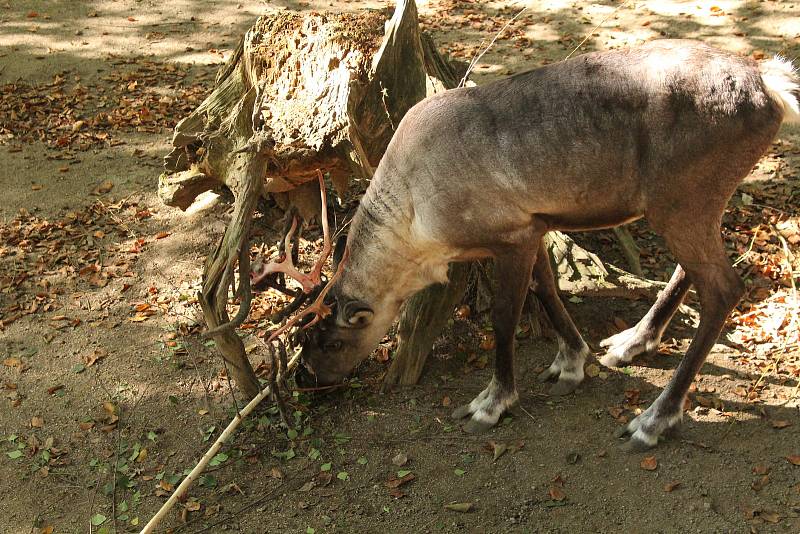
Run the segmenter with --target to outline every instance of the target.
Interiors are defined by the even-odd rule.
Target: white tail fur
[[[784,121],[800,123],[800,86],[797,74],[790,60],[776,55],[773,59],[762,62],[759,66],[762,78],[768,92],[773,99],[780,104],[784,111]]]

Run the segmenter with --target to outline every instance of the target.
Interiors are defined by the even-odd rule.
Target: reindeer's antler
[[[316,286],[321,283],[321,276],[322,270],[332,250],[327,212],[327,202],[326,193],[323,176],[320,170],[317,169],[321,195],[321,222],[323,230],[323,249],[320,258],[315,264],[309,277]]]
[[[321,197],[321,220],[323,231],[323,248],[321,256],[315,264],[310,274],[301,273],[294,265],[292,257],[290,244],[298,225],[298,218],[293,216],[291,228],[284,238],[283,257],[280,261],[267,264],[262,267],[259,273],[252,277],[251,283],[255,285],[260,283],[272,273],[283,273],[299,282],[302,286],[304,293],[308,294],[322,282],[322,270],[331,252],[331,246],[329,226],[327,215],[327,199],[323,175],[321,171],[317,168]]]
[[[349,256],[349,248],[346,248],[343,256],[334,274],[312,304],[290,319],[286,324],[275,331],[270,335],[267,341],[269,343],[275,340],[280,335],[296,324],[303,318],[311,314],[316,315],[313,319],[302,327],[304,329],[308,328],[331,314],[331,308],[324,302],[325,298],[335,282],[341,276],[347,260]]]

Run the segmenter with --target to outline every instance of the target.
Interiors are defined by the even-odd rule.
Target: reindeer
[[[771,143],[783,121],[800,120],[798,79],[788,61],[778,58],[759,63],[691,41],[659,40],[636,48],[588,54],[480,86],[455,89],[431,97],[414,106],[402,120],[354,216],[344,250],[337,244],[335,255],[345,253],[324,303],[317,301],[315,324],[304,332],[298,384],[325,386],[342,381],[370,354],[391,325],[405,299],[430,284],[446,281],[448,263],[494,257],[497,285],[492,313],[496,343],[495,371],[489,384],[474,400],[452,412],[455,419],[470,417],[464,428],[468,433],[488,430],[518,398],[514,372],[514,333],[530,283],[557,331],[559,349],[552,364],[538,378],[555,382],[549,393],[559,396],[573,392],[584,378],[583,365],[590,351],[560,300],[542,238],[550,230],[574,231],[609,228],[643,218],[662,236],[679,264],[652,308],[636,326],[600,342],[607,352],[600,360],[605,366],[624,366],[636,356],[656,349],[667,325],[692,285],[701,302],[701,320],[690,346],[669,384],[648,409],[622,428],[619,437],[631,436],[622,447],[639,451],[655,446],[663,433],[680,422],[684,397],[744,288],[729,262],[720,233],[721,216],[729,198]]]

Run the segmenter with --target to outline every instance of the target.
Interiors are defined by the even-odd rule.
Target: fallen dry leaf
[[[787,461],[793,465],[798,466],[800,466],[800,455],[791,455],[786,457]]]
[[[58,391],[64,388],[66,386],[63,384],[58,384],[60,385],[53,386],[47,389],[47,393],[50,395],[54,394]]]
[[[759,517],[770,523],[775,524],[779,522],[781,517],[777,512],[763,511],[759,512]]]
[[[100,183],[94,191],[96,193],[101,194],[105,194],[109,192],[113,189],[114,185],[111,180],[105,180]]]
[[[397,466],[403,466],[408,462],[408,458],[406,454],[401,452],[392,458],[392,463]]]
[[[34,428],[41,428],[44,426],[44,422],[42,417],[38,416],[34,416],[31,420],[31,427]]]
[[[385,483],[386,487],[390,489],[394,489],[399,487],[415,479],[414,473],[409,473],[404,476],[400,478],[396,478],[394,477]]]
[[[585,374],[589,377],[593,378],[598,376],[600,373],[600,367],[596,364],[590,364],[586,366],[585,370]]]
[[[88,367],[90,367],[107,356],[108,352],[103,349],[95,349],[91,354],[87,354],[83,355],[83,363]]]
[[[763,489],[769,482],[769,475],[765,475],[758,478],[751,484],[751,488],[755,491],[759,491]]]
[[[508,448],[506,444],[502,443],[498,443],[490,440],[488,444],[493,455],[493,461],[495,461],[501,457],[501,456],[507,452]]]
[[[681,482],[677,481],[673,481],[664,485],[664,491],[667,492],[671,492],[678,488],[681,484]]]
[[[769,467],[763,464],[757,464],[752,468],[752,472],[757,475],[764,475],[768,473],[770,469],[769,468]]]
[[[652,471],[656,470],[658,466],[658,462],[655,456],[648,456],[643,459],[640,464],[640,467],[644,470]]]
[[[111,402],[107,401],[103,403],[103,408],[108,414],[112,416],[116,414],[116,406]]]
[[[556,486],[550,486],[548,492],[550,499],[554,501],[558,501],[558,502],[562,501],[566,498],[566,494],[564,492],[560,487]]]
[[[791,426],[792,424],[790,421],[786,420],[772,420],[771,422],[771,426],[776,429],[782,429]]]
[[[474,508],[474,504],[470,502],[466,503],[453,503],[444,505],[444,508],[450,510],[459,512],[464,513],[470,512]]]

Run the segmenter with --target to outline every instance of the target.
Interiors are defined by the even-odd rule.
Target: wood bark
[[[247,315],[251,295],[249,281],[249,231],[254,210],[262,197],[272,194],[281,205],[294,205],[306,219],[314,214],[318,202],[317,170],[324,172],[341,194],[347,189],[350,176],[370,179],[403,115],[415,104],[431,93],[456,86],[464,71],[440,56],[431,38],[419,30],[415,2],[401,0],[388,24],[382,12],[370,11],[354,14],[280,12],[262,16],[241,40],[234,54],[218,74],[213,92],[195,111],[178,123],[159,183],[159,196],[167,204],[186,210],[202,192],[227,187],[235,198],[232,218],[223,237],[206,262],[199,299],[206,323],[232,377],[250,398],[258,394],[258,382],[235,329]],[[242,304],[232,321],[227,310],[238,264],[239,277],[234,293]],[[430,307],[429,314],[441,315],[441,289],[423,293],[418,299],[438,299]],[[426,328],[419,328],[403,337],[414,346],[423,345],[414,336],[431,337]]]

